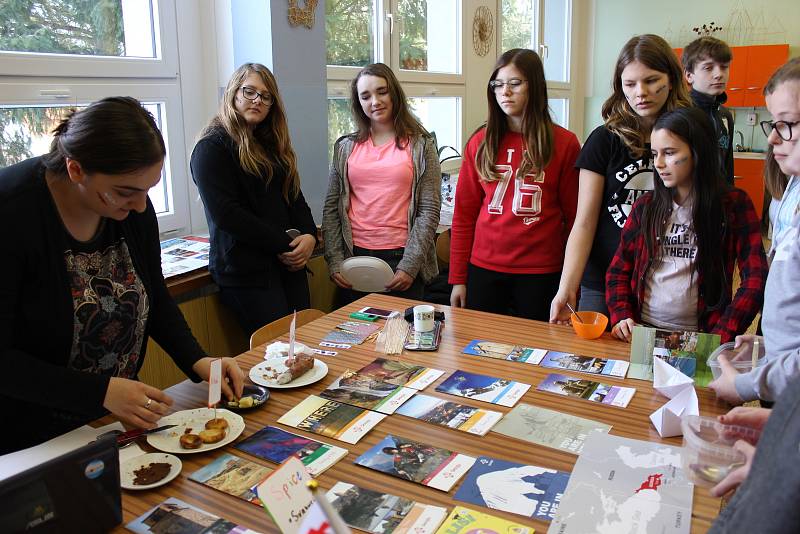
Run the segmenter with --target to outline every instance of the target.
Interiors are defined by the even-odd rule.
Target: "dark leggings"
[[[517,274],[503,273],[485,269],[475,266],[470,263],[468,269],[466,300],[466,308],[543,321],[549,321],[550,306],[559,286],[560,272],[541,274]]]

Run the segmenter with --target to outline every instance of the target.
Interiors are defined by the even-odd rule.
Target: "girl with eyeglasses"
[[[653,188],[653,170],[650,158],[650,132],[655,121],[664,112],[692,105],[684,82],[682,69],[673,51],[663,38],[650,34],[632,37],[623,47],[617,60],[612,80],[612,93],[602,106],[603,124],[595,129],[584,144],[576,164],[580,170],[577,218],[567,243],[563,270],[557,295],[551,304],[550,322],[568,322],[570,315],[567,303],[574,307],[580,285],[580,301],[577,308],[608,314],[605,291],[605,274],[619,242],[621,230],[630,214],[634,201]]]
[[[295,152],[291,142],[284,108],[274,76],[264,65],[247,62],[234,72],[226,87],[218,113],[203,131],[191,155],[191,172],[203,201],[211,239],[209,272],[220,289],[220,300],[230,309],[247,335],[264,325],[293,311],[309,308],[310,304],[306,265],[316,245],[316,225],[301,190]]]
[[[513,49],[505,52],[498,60],[487,87],[488,121],[473,134],[466,146],[457,188],[452,228],[449,281],[453,286],[450,305],[547,321],[549,304],[556,292],[562,266],[565,241],[575,218],[578,192],[577,173],[574,164],[580,148],[575,134],[553,123],[548,106],[547,90],[542,62],[537,54],[528,49]]]

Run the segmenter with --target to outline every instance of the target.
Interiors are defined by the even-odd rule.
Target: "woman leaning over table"
[[[340,272],[343,260],[352,256],[374,256],[385,260],[396,273],[385,288],[394,295],[418,299],[422,298],[424,285],[438,274],[434,242],[439,219],[441,173],[435,142],[411,113],[402,88],[390,68],[380,62],[363,68],[351,82],[351,111],[358,130],[339,138],[334,146],[328,189],[323,215],[323,232],[326,258],[333,281],[347,292],[347,302],[360,297]]]
[[[166,146],[153,118],[134,98],[111,96],[70,115],[56,127],[49,153],[0,170],[0,224],[6,259],[0,263],[0,362],[6,372],[0,373],[3,437],[0,441],[0,454],[37,444],[110,412],[129,425],[152,429],[173,402],[164,392],[136,380],[151,336],[195,382],[209,377],[210,360],[192,335],[182,315],[167,290],[161,271],[157,219],[147,192],[160,181]],[[223,390],[228,397],[240,396],[243,384],[242,372],[233,360],[225,357]]]
[[[230,309],[248,336],[262,326],[293,311],[311,307],[305,267],[316,245],[316,224],[301,191],[296,158],[291,142],[284,108],[273,73],[263,65],[248,62],[234,72],[225,90],[218,115],[211,120],[194,149],[191,159],[191,170],[204,204],[211,240],[209,270],[220,291],[220,299]]]

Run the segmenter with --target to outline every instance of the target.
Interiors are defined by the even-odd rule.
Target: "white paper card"
[[[681,422],[682,417],[690,415],[699,415],[699,408],[697,395],[694,387],[687,387],[668,402],[660,408],[650,415],[650,419],[661,437],[664,438],[682,435]]]

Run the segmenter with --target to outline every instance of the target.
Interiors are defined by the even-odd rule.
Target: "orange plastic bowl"
[[[601,313],[592,311],[578,311],[577,318],[573,315],[571,318],[573,328],[578,336],[584,339],[595,339],[601,336],[606,329],[609,319],[608,317]]]

